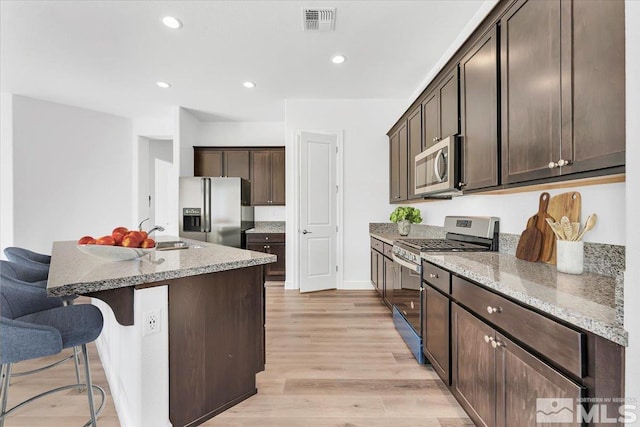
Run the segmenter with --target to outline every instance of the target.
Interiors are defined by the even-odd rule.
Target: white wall
[[[424,224],[443,226],[445,215],[466,215],[495,216],[500,218],[500,230],[505,233],[520,234],[526,227],[527,219],[537,212],[541,190],[504,195],[467,195],[447,200],[425,202],[410,205],[421,210]],[[590,213],[596,213],[598,217],[598,222],[594,229],[585,235],[584,241],[625,245],[625,183],[614,183],[604,185],[578,186],[554,190],[546,190],[551,196],[570,191],[577,191],[581,193],[582,201],[582,222]],[[373,222],[388,222],[388,216],[377,218]],[[390,210],[395,206],[388,206]]]
[[[344,166],[343,188],[344,214],[344,224],[338,224],[344,227],[344,257],[343,272],[344,282],[341,286],[352,288],[361,287],[370,287],[369,274],[368,223],[374,218],[388,217],[388,142],[386,133],[396,120],[398,109],[406,100],[384,100],[366,99],[364,100],[287,100],[286,105],[287,155],[287,189],[286,196],[288,201],[287,218],[287,261],[287,286],[293,288],[298,287],[294,258],[297,256],[293,242],[297,235],[294,225],[294,207],[298,199],[293,183],[297,175],[296,142],[295,133],[300,130],[319,131],[343,131],[342,154]]]
[[[13,225],[14,219],[13,212],[14,208],[13,201],[13,95],[6,93],[0,93],[0,207],[0,248],[13,246],[14,234]],[[4,252],[0,256],[4,257]]]
[[[13,101],[13,168],[14,244],[50,254],[52,242],[58,240],[74,240],[86,234],[97,236],[108,234],[118,225],[129,225],[132,208],[131,186],[132,168],[130,151],[132,126],[131,120],[116,116],[15,95]],[[5,210],[5,199],[1,203]]]
[[[204,146],[285,146],[285,126],[284,122],[201,122],[197,145]]]
[[[627,179],[626,196],[627,203],[626,230],[627,243],[626,250],[625,299],[625,328],[629,334],[629,346],[626,353],[626,397],[636,399],[636,405],[640,405],[640,312],[637,305],[640,300],[640,227],[638,227],[637,215],[640,204],[639,198],[640,192],[640,147],[637,141],[640,134],[640,80],[640,2],[633,0],[627,0],[625,4],[626,10],[626,139],[626,175]],[[640,416],[640,409],[635,413]]]

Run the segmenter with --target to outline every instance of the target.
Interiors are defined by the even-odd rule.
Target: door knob
[[[305,230],[302,231],[302,234],[309,234],[313,233],[309,231],[305,229]]]

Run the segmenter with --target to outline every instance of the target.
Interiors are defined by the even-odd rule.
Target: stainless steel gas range
[[[422,331],[424,308],[421,303],[422,281],[422,275],[421,254],[427,252],[458,252],[481,251],[497,251],[499,242],[499,219],[494,217],[474,217],[446,216],[444,224],[446,239],[427,239],[405,238],[395,240],[393,249],[394,267],[394,282],[391,292],[387,289],[388,296],[393,306],[393,318],[396,328],[420,364],[426,362],[422,350],[422,337],[426,331]]]

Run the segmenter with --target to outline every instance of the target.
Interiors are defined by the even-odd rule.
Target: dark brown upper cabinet
[[[240,149],[212,147],[194,147],[194,176],[231,177],[241,177],[248,180],[250,179],[249,155],[249,151],[245,149]]]
[[[420,154],[422,150],[422,108],[419,104],[410,114],[407,120],[408,132],[408,159],[407,163],[408,167],[408,199],[420,198],[421,196],[415,194],[415,169],[414,164],[416,155]]]
[[[389,197],[390,203],[395,203],[407,200],[408,194],[408,146],[407,125],[406,121],[401,124],[399,128],[389,136],[390,162],[390,181]]]
[[[586,2],[563,0],[544,1],[518,0],[501,19],[502,156],[502,183],[514,183],[624,165],[625,136],[624,83],[624,2],[620,0],[599,0]]]
[[[458,68],[456,65],[452,70],[446,73],[434,90],[429,93],[422,102],[423,123],[423,132],[424,138],[423,149],[427,149],[433,145],[438,141],[446,137],[459,134],[460,130],[459,123],[459,87]]]
[[[194,176],[207,176],[218,177],[223,176],[223,152],[220,150],[211,150],[199,147],[194,147]]]
[[[278,205],[285,205],[285,151],[283,147],[282,149],[257,150],[251,150],[250,155],[251,159],[252,205],[265,205],[269,206]]]
[[[498,185],[499,171],[498,93],[498,59],[497,28],[494,26],[479,40],[472,47],[460,61],[460,103],[463,167],[460,186],[465,190],[484,188]]]

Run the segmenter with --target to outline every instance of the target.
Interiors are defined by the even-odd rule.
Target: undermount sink
[[[186,243],[188,242],[180,241],[165,241],[161,242],[158,242],[156,246],[156,250],[161,251],[175,250],[182,249],[188,249],[190,246]]]

